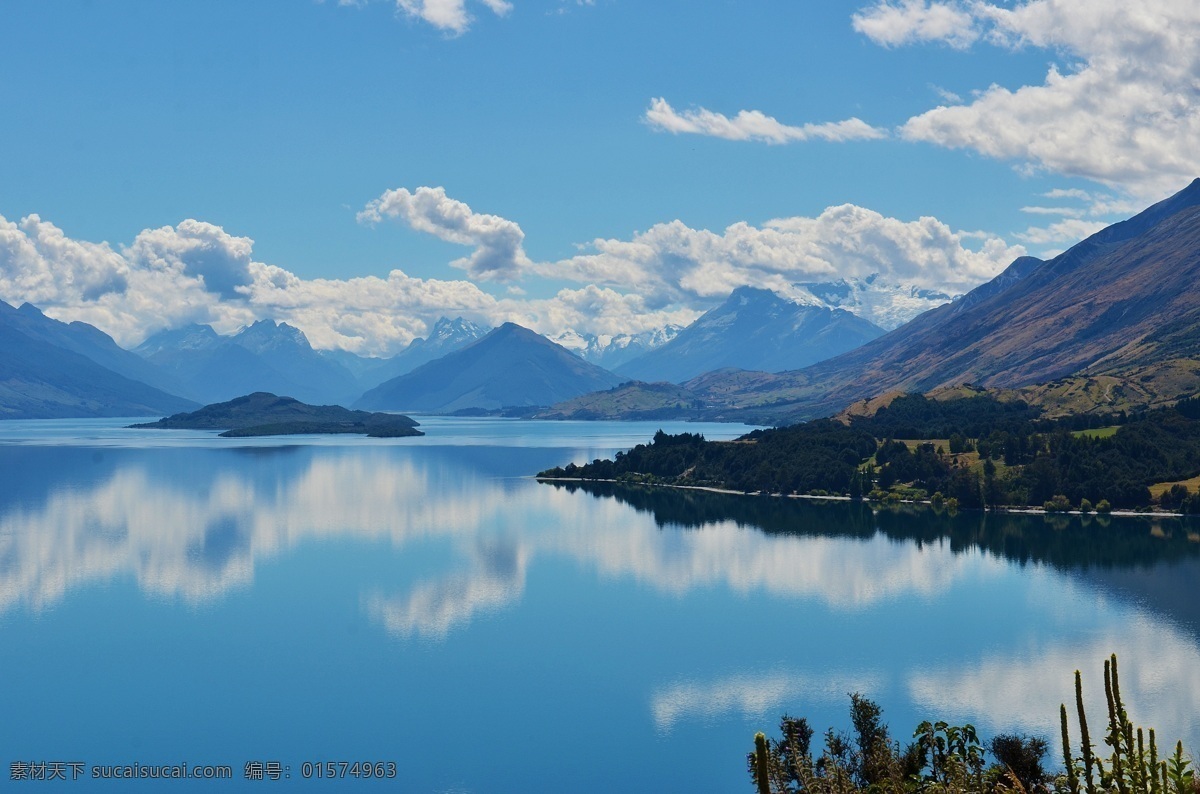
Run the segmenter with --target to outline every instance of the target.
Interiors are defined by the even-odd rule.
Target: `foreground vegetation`
[[[656,434],[652,442],[606,460],[544,471],[538,476],[710,487],[741,491],[780,494],[844,495],[853,498],[930,500],[955,507],[1032,506],[1054,511],[1152,508],[1200,514],[1200,496],[1181,482],[1200,475],[1200,399],[1181,400],[1176,406],[1140,414],[1044,419],[1038,410],[1020,402],[1001,402],[987,395],[936,401],[920,395],[904,395],[869,416],[824,419],[789,427],[755,431],[733,442],[708,442],[699,434]]]
[[[1036,791],[1060,794],[1200,794],[1200,783],[1180,741],[1161,758],[1155,733],[1133,725],[1121,697],[1116,655],[1103,664],[1108,716],[1102,740],[1108,749],[1102,753],[1092,741],[1083,701],[1080,672],[1075,671],[1074,729],[1065,704],[1060,705],[1059,719],[1063,752],[1061,771],[1052,775],[1043,767],[1049,744],[1044,738],[1004,733],[983,744],[972,725],[953,726],[945,722],[921,722],[906,747],[891,739],[879,705],[857,694],[850,695],[853,735],[827,730],[821,754],[813,754],[813,730],[803,718],[782,717],[779,739],[769,739],[759,732],[747,761],[751,779],[760,794],[910,794],[921,792],[945,794],[1028,794]]]

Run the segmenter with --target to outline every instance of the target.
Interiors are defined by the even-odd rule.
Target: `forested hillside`
[[[871,416],[849,417],[843,421],[821,420],[791,427],[755,431],[733,442],[710,442],[696,434],[668,435],[660,431],[650,443],[617,455],[613,460],[542,471],[540,477],[611,480],[697,486],[777,494],[838,494],[854,498],[954,500],[960,507],[1035,506],[1058,510],[1151,507],[1200,513],[1200,499],[1183,484],[1158,489],[1154,497],[1149,486],[1180,481],[1200,475],[1200,400],[1184,400],[1176,407],[1133,416],[1108,417],[1113,424],[1101,429],[1080,429],[1081,420],[1046,420],[1024,403],[1004,403],[986,395],[937,401],[920,395],[904,395]]]

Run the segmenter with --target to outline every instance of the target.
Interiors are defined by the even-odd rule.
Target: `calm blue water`
[[[236,779],[224,787],[194,780],[154,786],[158,790],[254,787],[431,792],[751,791],[744,762],[756,730],[770,730],[783,712],[807,716],[817,729],[848,728],[848,691],[864,692],[882,704],[894,735],[904,740],[925,717],[974,722],[985,735],[1020,729],[1055,739],[1058,703],[1072,697],[1072,671],[1082,668],[1096,720],[1102,719],[1101,660],[1116,651],[1133,719],[1200,750],[1200,534],[1177,522],[1076,520],[870,511],[856,506],[686,492],[539,484],[526,476],[546,467],[590,460],[647,440],[662,423],[544,423],[490,419],[423,419],[425,438],[385,440],[332,437],[225,440],[200,432],[123,430],[117,420],[0,423],[0,789],[8,785],[13,761],[101,764],[228,764]],[[302,781],[305,761],[393,761],[397,777],[391,783]],[[243,781],[245,764],[278,761],[290,779],[276,783]],[[742,425],[666,425],[722,439],[740,435]],[[131,786],[81,780],[61,790],[127,790]]]

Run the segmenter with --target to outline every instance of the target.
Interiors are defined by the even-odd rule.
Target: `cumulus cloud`
[[[71,239],[58,227],[34,214],[13,223],[0,216],[0,298],[12,303],[31,302],[59,319],[85,321],[98,326],[125,344],[135,343],[151,331],[192,322],[205,322],[229,331],[250,320],[250,314],[235,302],[222,302],[222,292],[244,278],[250,241],[226,235],[217,227],[192,221],[142,232],[130,247],[115,249],[107,243],[96,243]]]
[[[251,284],[250,265],[253,241],[248,238],[231,236],[220,227],[211,224],[189,219],[174,227],[165,227],[141,232],[127,253],[133,264],[161,270],[177,270],[188,276],[200,279],[208,290],[228,299],[238,296],[238,288]]]
[[[1014,161],[1023,167],[1090,179],[1143,198],[1156,198],[1177,190],[1200,172],[1200,118],[1196,74],[1200,73],[1200,6],[1190,0],[1147,0],[1135,4],[1111,0],[1024,0],[1018,3],[883,1],[854,16],[854,28],[886,47],[935,39],[960,48],[980,39],[1011,48],[1034,46],[1062,53],[1070,63],[1050,67],[1043,84],[1010,88],[993,84],[968,104],[935,108],[909,119],[898,131],[905,139],[976,151],[991,157]]]
[[[924,41],[942,41],[956,48],[966,48],[978,39],[979,33],[974,16],[957,3],[931,2],[924,0],[903,0],[898,3],[886,1],[853,15],[852,22],[855,30],[884,46],[895,46]]]
[[[134,346],[154,331],[195,322],[210,324],[220,333],[230,333],[258,319],[272,318],[299,326],[317,348],[342,348],[366,354],[390,354],[427,330],[428,324],[444,314],[463,315],[482,322],[494,322],[503,314],[497,300],[467,280],[415,279],[396,269],[385,278],[302,279],[286,269],[253,260],[253,240],[230,235],[218,226],[193,220],[141,232],[130,245],[120,247],[72,239],[54,225],[32,214],[15,224],[0,216],[0,299],[15,304],[30,302],[58,320],[90,322],[114,337],[121,345]]]
[[[662,97],[653,99],[643,118],[654,129],[675,134],[688,133],[739,141],[756,141],[779,144],[816,139],[836,142],[884,138],[887,133],[856,118],[835,122],[797,126],[786,125],[756,110],[742,110],[732,119],[722,114],[702,108],[678,112]]]
[[[686,326],[696,319],[703,311],[684,305],[675,305],[662,308],[651,308],[641,295],[619,292],[613,289],[590,284],[581,289],[562,289],[550,299],[506,300],[500,303],[501,314],[507,319],[550,336],[557,336],[568,330],[581,330],[600,336],[612,336],[658,330],[669,325]]]
[[[80,320],[97,326],[130,348],[155,331],[194,322],[210,324],[221,333],[230,333],[261,318],[285,321],[303,330],[316,349],[346,349],[364,355],[391,355],[427,330],[441,316],[460,316],[492,326],[511,320],[551,336],[571,329],[597,334],[633,333],[691,322],[701,312],[685,306],[652,308],[638,295],[590,285],[577,289],[563,289],[551,297],[527,298],[519,288],[498,299],[469,280],[421,279],[394,268],[386,277],[370,276],[341,279],[303,279],[282,267],[254,260],[252,239],[231,235],[217,226],[193,220],[141,232],[129,246],[74,240],[53,224],[31,215],[14,224],[0,216],[0,298],[14,304],[30,301],[51,316],[66,321]],[[461,203],[444,198],[444,190],[423,190],[409,195],[414,225],[449,240],[479,241],[475,262],[496,254],[508,240],[520,239],[520,227],[499,217],[474,215]],[[403,202],[394,200],[371,205],[381,218]]]
[[[476,247],[474,253],[450,264],[466,270],[473,279],[512,279],[531,264],[523,249],[524,233],[517,223],[494,215],[474,213],[466,203],[449,198],[443,188],[419,187],[414,193],[402,188],[388,191],[369,203],[358,215],[359,222],[377,222],[387,218],[401,220],[416,230],[432,234],[448,242]]]
[[[815,218],[799,217],[772,220],[759,227],[744,223],[732,224],[721,233],[691,228],[679,220],[654,226],[629,240],[597,239],[590,244],[594,251],[538,268],[545,275],[635,291],[650,309],[724,297],[736,287],[749,284],[803,299],[793,284],[880,275],[885,282],[962,293],[995,275],[1025,250],[987,234],[971,248],[964,242],[977,236],[955,231],[935,218],[924,217],[912,222],[899,220],[850,204],[828,208]]]
[[[989,234],[954,231],[933,217],[906,222],[852,205],[830,208],[815,218],[780,218],[759,226],[739,222],[720,232],[691,228],[679,220],[653,226],[627,240],[597,238],[583,254],[556,262],[534,262],[524,253],[521,226],[502,217],[477,213],[439,188],[393,189],[368,204],[358,217],[365,224],[394,218],[438,238],[475,248],[471,255],[451,263],[467,272],[463,279],[415,278],[396,268],[384,276],[304,279],[281,266],[255,260],[253,240],[197,220],[143,231],[125,247],[76,240],[35,215],[14,223],[0,217],[0,298],[11,303],[32,302],[53,318],[91,322],[128,348],[158,330],[203,322],[226,334],[260,319],[275,319],[300,328],[317,349],[341,349],[364,355],[390,356],[426,331],[441,316],[460,316],[489,326],[512,321],[554,338],[570,331],[608,337],[687,325],[740,285],[768,288],[799,302],[821,304],[812,284],[860,278],[851,309],[891,328],[908,318],[992,277],[1025,251]],[[544,279],[575,282],[580,286],[530,294],[513,282],[495,295],[475,281],[522,279],[532,287]]]
[[[256,263],[252,267],[254,282],[245,290],[245,301],[256,317],[283,320],[302,329],[314,346],[320,349],[339,348],[365,355],[387,355],[395,352],[413,339],[426,333],[433,320],[443,315],[464,316],[475,321],[494,323],[501,310],[496,300],[469,281],[413,278],[396,268],[385,278],[373,276],[345,279],[302,279],[278,266]]]

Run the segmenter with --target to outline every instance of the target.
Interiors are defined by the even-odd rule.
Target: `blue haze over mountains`
[[[637,377],[652,380],[678,380],[732,363],[763,369],[794,368],[846,349],[846,339],[871,339],[882,331],[844,311],[800,306],[763,290],[741,289],[691,327],[606,339],[578,336],[570,341],[575,352],[519,326],[505,324],[504,334],[461,318],[440,318],[426,338],[418,339],[390,359],[364,358],[345,351],[315,351],[302,331],[287,324],[263,319],[231,336],[220,336],[210,326],[194,324],[153,334],[131,352],[120,348],[107,334],[85,323],[63,323],[48,317],[29,304],[16,310],[4,303],[0,318],[6,338],[1,362],[9,378],[0,398],[0,410],[6,418],[169,414],[259,391],[291,396],[306,403],[351,405],[386,410],[444,411],[547,405]],[[469,356],[455,355],[491,336],[491,342]],[[615,374],[594,362],[624,362]],[[654,355],[661,347],[671,347],[666,357]]]
[[[797,304],[764,289],[740,287],[721,305],[706,313],[668,342],[616,368],[617,373],[636,380],[681,383],[709,371],[730,367],[771,372],[798,369],[855,348],[883,334],[882,328],[843,309]]]
[[[808,415],[835,411],[854,400],[897,388],[930,388],[955,381],[1000,386],[1041,382],[1103,364],[1198,358],[1200,351],[1200,255],[1200,183],[1198,179],[1183,191],[1124,222],[1108,227],[1049,261],[1023,256],[990,282],[891,331],[820,299],[813,305],[794,302],[766,290],[743,287],[685,329],[640,336],[558,338],[577,352],[510,322],[495,330],[459,318],[438,320],[428,334],[389,359],[367,359],[342,351],[315,351],[302,331],[285,323],[261,320],[231,336],[219,336],[210,326],[192,325],[155,333],[133,351],[121,349],[108,335],[87,323],[54,321],[29,303],[17,308],[0,302],[0,418],[168,415],[262,390],[310,403],[432,412],[548,405],[633,380],[694,384],[697,375],[727,396],[749,387],[760,404],[767,389],[784,389]],[[746,371],[780,374],[743,378]]]

